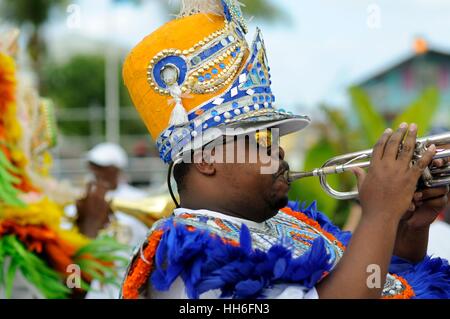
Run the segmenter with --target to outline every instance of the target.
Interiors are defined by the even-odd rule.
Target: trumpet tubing
[[[319,177],[322,188],[332,197],[343,200],[357,198],[359,193],[357,191],[345,192],[335,190],[327,183],[327,176],[333,174],[340,174],[349,171],[354,167],[366,168],[370,166],[372,152],[371,148],[366,150],[334,157],[327,161],[322,167],[306,172],[295,172],[289,171],[285,173],[285,178],[290,182],[307,177]],[[438,150],[433,159],[445,159],[450,158],[450,149],[439,149],[439,146],[450,145],[450,132],[446,133],[417,139],[417,141],[413,157],[413,162],[418,160],[430,145],[435,144]],[[425,187],[437,187],[450,185],[450,163],[445,166],[438,168],[431,165],[425,170],[421,178],[420,183]]]

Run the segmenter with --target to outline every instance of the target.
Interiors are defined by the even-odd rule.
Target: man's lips
[[[289,187],[290,183],[286,177],[286,175],[285,173],[289,171],[289,166],[287,163],[283,165],[282,166],[279,171],[279,172],[276,173],[275,178],[277,180],[279,179],[285,183],[286,183]]]
[[[280,175],[277,179],[281,180],[283,182],[289,186],[290,186],[290,182],[289,182],[284,174]]]

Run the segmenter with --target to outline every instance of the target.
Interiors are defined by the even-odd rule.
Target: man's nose
[[[279,158],[280,160],[284,160],[285,156],[285,152],[283,148],[280,146],[279,147]]]
[[[284,160],[285,156],[285,152],[283,148],[279,145],[277,145],[272,148],[274,149],[271,149],[271,153],[273,157],[278,157],[280,161],[281,160]]]

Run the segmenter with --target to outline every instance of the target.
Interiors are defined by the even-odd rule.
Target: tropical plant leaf
[[[373,147],[383,132],[386,128],[387,124],[383,118],[376,110],[370,100],[369,96],[361,88],[353,87],[349,89],[350,98],[351,96],[353,110],[359,119],[362,130],[363,137],[366,139],[367,144]]]
[[[5,295],[7,299],[11,298],[13,290],[14,285],[14,281],[16,274],[16,273],[18,266],[18,262],[13,257],[11,260],[10,258],[10,263],[7,270],[6,271],[5,290]]]
[[[7,293],[7,298],[11,297],[15,274],[19,270],[26,279],[32,284],[47,298],[66,298],[71,291],[62,283],[62,276],[52,269],[41,259],[31,252],[26,249],[16,236],[11,235],[0,238],[0,246],[2,250],[0,253],[0,272],[6,271],[8,273],[2,278],[6,280],[0,280],[0,285],[4,287]],[[11,261],[10,265],[7,270],[4,270],[5,266],[5,257],[9,257]]]
[[[22,207],[26,205],[18,198],[19,192],[15,187],[14,189],[14,185],[21,181],[12,174],[18,172],[17,168],[12,165],[7,158],[3,151],[0,148],[0,202],[8,205],[18,207]]]
[[[125,266],[128,262],[128,259],[123,257],[122,253],[129,249],[129,245],[120,244],[113,238],[109,236],[102,236],[92,241],[88,244],[77,251],[74,257],[74,262],[80,266],[81,271],[89,275],[103,284],[111,284],[118,285],[117,268]],[[110,262],[114,265],[106,265],[102,262]]]
[[[418,126],[418,136],[422,136],[428,133],[431,128],[433,118],[439,106],[439,91],[435,88],[429,88],[424,91],[420,97],[406,108],[404,112],[398,115],[395,119],[393,123],[393,127],[398,127],[402,122],[411,123],[416,123]]]
[[[118,243],[114,238],[107,236],[103,236],[91,241],[86,245],[79,249],[76,253],[74,257],[78,257],[84,254],[89,254],[95,257],[99,254],[112,254],[129,249],[130,248],[126,245]]]
[[[348,123],[344,114],[341,110],[325,105],[321,105],[320,109],[324,112],[327,117],[327,122],[332,123],[334,128],[336,129],[340,136],[345,136],[349,133],[350,129]]]

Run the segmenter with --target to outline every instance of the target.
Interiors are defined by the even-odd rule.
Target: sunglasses
[[[271,130],[264,130],[262,131],[256,131],[254,134],[254,139],[257,146],[265,148],[270,148],[274,145],[275,146],[279,146],[280,144],[280,138],[279,134],[273,134]]]
[[[235,143],[244,139],[250,145],[254,145],[258,149],[266,149],[269,153],[273,145],[276,147],[280,145],[280,139],[279,134],[273,134],[271,130],[260,130],[252,133],[232,136],[222,136],[222,139],[218,138],[204,146],[212,147],[211,146],[215,147],[221,145]]]

